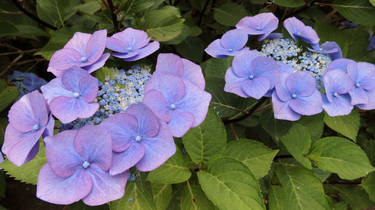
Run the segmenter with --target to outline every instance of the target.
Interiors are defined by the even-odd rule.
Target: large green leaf
[[[305,5],[305,1],[301,0],[272,0],[272,2],[280,6],[286,7],[297,8],[295,7],[300,7]]]
[[[5,80],[0,80],[0,112],[2,111],[9,106],[12,102],[16,100],[19,94],[17,87],[13,86],[7,86]]]
[[[307,128],[299,124],[293,124],[293,125],[286,134],[281,137],[281,141],[291,155],[300,163],[305,167],[309,169],[312,169],[311,163],[309,159],[305,156],[309,151],[311,144],[311,137]]]
[[[267,111],[263,112],[260,118],[260,123],[261,125],[268,134],[274,139],[278,141],[283,135],[287,134],[287,133],[293,124],[289,121],[283,120],[278,120],[274,118],[273,111],[271,110],[269,111]]]
[[[64,22],[74,15],[77,11],[76,7],[76,1],[68,0],[70,1],[62,0],[37,0],[37,13],[40,19],[41,19],[46,22],[59,28],[62,26],[64,26]]]
[[[286,195],[287,195],[284,191],[284,189],[280,186],[275,185],[271,185],[269,189],[268,200],[269,198],[269,209],[272,210],[281,210],[284,208],[286,199]]]
[[[248,15],[248,13],[245,8],[241,5],[235,3],[229,2],[226,3],[216,8],[214,8],[214,19],[219,23],[226,26],[235,26],[240,19]]]
[[[296,122],[307,128],[307,130],[311,136],[311,138],[313,141],[321,138],[322,135],[324,130],[324,123],[323,119],[324,115],[325,114],[321,113],[316,115],[310,116],[304,116],[298,121]]]
[[[239,139],[241,140],[232,141],[228,144],[227,148],[222,156],[235,159],[241,162],[248,167],[257,179],[261,178],[268,174],[274,157],[275,157],[279,150],[273,150],[267,147],[263,144],[259,142],[251,140],[245,139]]]
[[[158,183],[170,184],[179,183],[183,182],[189,179],[191,175],[191,172],[189,168],[190,164],[188,160],[178,147],[176,149],[176,153],[171,158],[158,168],[152,171],[148,174],[147,180],[151,182]]]
[[[370,26],[375,25],[375,8],[370,4],[368,0],[336,0],[332,3],[332,7],[342,15],[349,20],[356,23]]]
[[[181,199],[181,210],[214,210],[215,208],[211,201],[209,200],[201,189],[199,185],[195,184],[192,184],[188,181],[182,190]]]
[[[360,116],[357,110],[353,110],[349,115],[333,117],[331,117],[327,114],[325,114],[324,119],[325,124],[332,129],[337,132],[355,141],[359,130],[360,124]]]
[[[256,179],[249,169],[239,161],[232,159],[223,158],[215,160],[211,163],[206,171],[199,171],[198,174],[199,183],[201,184],[202,189],[210,200],[219,208],[225,210],[230,210],[234,209],[239,210],[252,210],[265,209],[264,204],[259,185]]]
[[[279,163],[275,165],[275,172],[282,186],[282,189],[276,189],[276,198],[279,198],[280,201],[276,203],[280,208],[277,209],[282,210],[308,210],[312,209],[317,210],[326,210],[330,209],[327,199],[326,199],[322,184],[319,178],[316,177],[311,171],[299,166],[291,164],[285,163]]]
[[[47,162],[44,147],[44,143],[41,141],[39,148],[39,152],[34,158],[34,159],[27,163],[19,167],[15,165],[8,160],[6,160],[0,164],[0,168],[2,168],[9,176],[13,177],[17,180],[30,184],[36,185],[38,177],[39,172],[42,166]]]
[[[365,176],[370,172],[374,170],[374,167],[370,163],[368,158],[363,150],[359,146],[352,142],[344,138],[338,137],[327,137],[321,139],[317,141],[313,144],[311,153],[309,154],[309,158],[314,161],[317,166],[321,169],[335,173],[337,173],[340,178],[350,180],[359,178]]]
[[[371,5],[375,7],[375,0],[370,0],[368,1],[372,4]]]
[[[337,192],[340,197],[345,203],[349,204],[352,210],[358,210],[371,209],[375,204],[375,203],[371,201],[366,193],[366,191],[359,186],[357,185],[343,185],[338,184],[336,185],[328,185],[324,186],[329,190],[333,190]]]
[[[206,45],[205,43],[201,38],[197,37],[189,37],[176,46],[176,51],[183,57],[190,60],[198,63],[201,62],[204,52],[205,47],[206,49]]]
[[[225,149],[227,137],[226,136],[226,131],[224,125],[213,109],[210,108],[206,117],[205,121],[199,126],[195,128],[190,129],[189,132],[184,135],[182,139],[186,150],[193,162],[200,165],[205,164],[209,161],[215,157],[219,156]]]
[[[172,185],[168,184],[166,184],[152,183],[151,186],[152,188],[153,200],[155,204],[157,210],[165,210],[168,206],[172,198]]]
[[[375,172],[371,172],[362,182],[361,185],[367,193],[370,199],[375,202]]]

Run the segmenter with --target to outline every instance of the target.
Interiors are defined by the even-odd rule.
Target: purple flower
[[[273,13],[269,12],[270,13],[262,13],[251,17],[249,16],[243,18],[236,24],[236,28],[242,30],[248,34],[251,35],[259,35],[258,40],[260,41],[268,37],[273,31],[277,29],[279,21],[278,19]]]
[[[246,50],[239,54],[234,57],[233,62],[231,67],[227,70],[225,78],[226,83],[224,89],[226,92],[230,92],[246,98],[251,97],[258,99],[266,95],[265,94],[269,91],[273,89],[279,77],[280,70],[281,68],[276,61],[271,58],[266,57],[254,50],[252,51]]]
[[[174,54],[170,53],[160,53],[158,56],[156,68],[156,72],[161,73],[169,73],[179,77],[190,82],[195,85],[199,88],[203,90],[204,90],[205,86],[205,80],[201,69],[200,66],[186,59],[184,59]]]
[[[325,94],[323,94],[323,108],[329,116],[333,116],[346,115],[352,111],[353,107],[349,93],[354,87],[353,82],[349,75],[343,71],[338,69],[334,69],[336,70],[331,70],[325,73],[322,80],[323,84],[322,84],[325,90]]]
[[[276,85],[275,90],[272,95],[272,100],[275,118],[278,119],[294,121],[299,119],[303,115],[312,115],[320,113],[322,110],[322,98],[320,92],[316,88],[316,81],[312,74],[308,72],[302,71],[291,73],[281,73],[279,82]]]
[[[8,159],[16,165],[19,166],[33,159],[39,150],[39,137],[44,136],[53,135],[54,121],[52,115],[50,115],[46,102],[42,95],[38,91],[34,91],[21,97],[11,108],[8,115],[9,123],[5,132],[4,143],[2,147],[2,152],[6,155]]]
[[[22,85],[23,83],[23,88],[27,90],[29,92],[39,89],[41,86],[47,83],[44,79],[37,76],[36,74],[32,73],[26,73],[18,71],[14,71],[12,75],[9,76],[8,80],[15,80],[13,81],[23,80]]]
[[[327,41],[320,45],[320,46],[316,44],[314,49],[309,48],[310,51],[323,54],[327,54],[331,59],[331,60],[335,60],[343,57],[341,48],[340,47],[336,42]]]
[[[110,54],[108,53],[103,54],[105,47],[107,36],[107,30],[100,30],[91,35],[86,33],[76,32],[73,37],[64,47],[64,48],[55,52],[50,61],[47,71],[52,72],[56,77],[60,77],[67,70],[74,66],[78,66],[82,68],[91,73],[100,68],[104,65]]]
[[[284,22],[284,26],[294,40],[297,41],[298,39],[299,38],[305,42],[313,46],[313,47],[319,44],[320,39],[319,38],[317,34],[313,28],[309,26],[307,26],[301,21],[294,17],[293,17],[286,19]]]
[[[37,197],[50,203],[67,205],[82,199],[84,203],[91,206],[104,204],[111,201],[121,198],[124,194],[124,189],[129,175],[128,171],[112,177],[108,172],[111,166],[112,159],[111,136],[107,131],[97,126],[86,126],[78,130],[72,130],[64,131],[54,136],[50,136],[45,139],[47,163],[41,169],[38,177],[37,188]]]
[[[123,113],[116,114],[108,118],[100,125],[111,133],[112,138],[113,162],[110,171],[110,175],[117,175],[127,170],[135,165],[139,171],[151,171],[158,167],[174,154],[176,150],[172,134],[165,122],[160,121],[150,109],[145,105],[141,103],[137,104],[133,104]]]
[[[54,116],[58,118],[61,122],[65,123],[69,123],[78,118],[87,118],[92,116],[99,109],[99,104],[92,102],[96,99],[98,90],[98,80],[92,76],[86,71],[77,67],[73,67],[73,68],[66,71],[61,77],[53,79],[47,84],[41,87],[43,94],[47,101],[49,105],[51,111]]]
[[[172,132],[173,136],[182,137],[191,127],[195,127],[202,123],[206,116],[211,98],[210,94],[202,90],[192,83],[187,80],[183,80],[179,77],[172,74],[155,72],[150,81],[146,84],[145,89],[144,103],[162,120],[167,123]]]
[[[243,50],[249,48],[244,48],[248,40],[248,34],[245,32],[241,30],[235,29],[225,32],[221,38],[222,39],[217,39],[210,44],[205,50],[205,52],[213,57],[218,58],[224,58],[228,56],[233,56],[237,54]]]
[[[375,91],[375,65],[369,63],[363,62],[353,63],[348,64],[347,68],[347,72],[349,76],[352,80],[354,84],[354,88],[348,93],[351,97],[351,101],[352,105],[358,105],[359,108],[367,110],[375,108],[375,100],[373,92]]]
[[[118,53],[111,54],[116,57],[121,58],[126,61],[133,61],[141,59],[149,55],[158,50],[160,46],[159,42],[155,41],[151,43],[149,38],[146,32],[139,30],[134,29],[129,27],[123,31],[115,34],[108,38],[106,44],[107,48]]]

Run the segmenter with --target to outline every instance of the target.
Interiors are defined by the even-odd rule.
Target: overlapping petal
[[[260,35],[258,39],[260,41],[268,37],[273,31],[277,29],[279,20],[278,19],[273,13],[262,13],[251,17],[245,17],[240,20],[236,25],[236,28],[242,30],[248,34],[251,35]]]

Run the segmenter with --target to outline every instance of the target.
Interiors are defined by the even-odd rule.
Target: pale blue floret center
[[[40,127],[39,124],[35,124],[33,127],[34,132],[35,131],[39,130]]]
[[[254,79],[254,75],[250,74],[252,75],[249,75],[249,79],[251,80]]]
[[[91,165],[90,164],[88,161],[84,161],[82,165],[82,167],[86,169],[87,168]]]
[[[233,49],[231,48],[228,49],[229,52],[233,52]]]
[[[76,99],[77,98],[81,95],[77,92],[74,92],[73,95]]]
[[[176,109],[176,105],[175,104],[171,104],[170,107],[173,111],[174,110]]]
[[[297,98],[297,95],[293,93],[291,96],[293,99]]]
[[[355,85],[356,88],[359,88],[360,87],[360,83],[357,82]]]
[[[142,140],[142,136],[137,135],[135,139],[137,141],[135,142],[140,142]]]
[[[84,63],[88,61],[88,58],[84,56],[83,55],[80,59],[81,62]]]
[[[336,92],[334,92],[333,95],[334,97],[338,97],[338,93]]]
[[[131,46],[130,45],[127,49],[128,51],[132,51],[133,50]]]

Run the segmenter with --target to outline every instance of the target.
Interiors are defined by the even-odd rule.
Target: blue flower
[[[243,50],[248,48],[244,48],[248,40],[248,34],[241,30],[235,29],[233,29],[223,34],[222,38],[214,41],[205,49],[205,52],[213,57],[218,58],[224,58],[228,56],[233,56],[237,54]]]
[[[277,29],[279,20],[278,19],[274,14],[269,12],[270,13],[262,13],[251,17],[249,16],[243,18],[236,24],[236,28],[242,30],[248,34],[251,35],[259,35],[258,40],[260,41],[268,37],[273,31]]]

